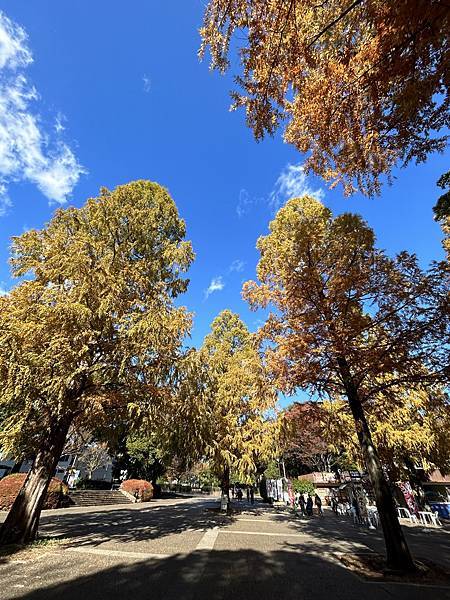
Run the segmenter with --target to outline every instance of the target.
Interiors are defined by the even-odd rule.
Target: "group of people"
[[[313,516],[313,506],[315,505],[317,509],[318,516],[323,516],[322,501],[318,494],[315,495],[314,500],[309,492],[305,500],[305,495],[299,492],[295,493],[295,504],[297,508],[300,512],[302,516]]]
[[[360,521],[360,508],[356,499],[357,498],[352,498],[352,502],[339,500],[337,497],[333,496],[330,500],[330,504],[333,511],[337,515],[352,515],[354,521]]]
[[[254,488],[250,485],[235,484],[231,486],[232,498],[236,498],[238,501],[242,501],[244,496],[244,490],[246,493],[246,497],[247,501],[254,505]]]

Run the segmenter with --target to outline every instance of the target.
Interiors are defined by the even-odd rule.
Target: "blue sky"
[[[196,316],[191,344],[199,346],[213,318],[227,306],[242,315],[252,330],[258,326],[258,318],[239,297],[243,281],[254,277],[258,256],[254,246],[259,235],[266,233],[274,205],[283,203],[289,195],[322,190],[324,201],[334,212],[353,211],[361,213],[375,230],[379,245],[392,254],[403,249],[416,252],[424,264],[442,257],[440,228],[432,219],[432,208],[439,193],[434,182],[449,168],[448,154],[432,156],[426,164],[396,171],[394,185],[384,187],[381,197],[370,200],[358,195],[345,199],[340,188],[330,192],[320,180],[312,177],[306,179],[301,169],[303,157],[281,141],[281,131],[276,137],[257,144],[245,124],[243,112],[229,112],[232,79],[209,71],[207,62],[198,62],[199,32],[204,2],[199,0],[164,2],[106,0],[67,2],[52,0],[3,0],[0,4],[0,215],[0,289],[7,290],[13,285],[7,264],[10,238],[29,228],[43,226],[58,205],[81,205],[88,197],[97,195],[100,186],[112,187],[139,178],[154,180],[168,188],[187,223],[188,235],[198,256],[190,272],[191,286],[182,300]]]

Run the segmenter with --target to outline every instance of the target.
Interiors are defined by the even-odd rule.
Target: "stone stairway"
[[[75,506],[99,506],[132,503],[132,500],[120,491],[118,490],[86,490],[72,490],[69,495]]]

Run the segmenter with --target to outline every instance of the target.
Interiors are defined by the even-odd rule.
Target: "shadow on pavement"
[[[436,598],[436,589],[405,586],[395,587],[364,582],[339,565],[320,557],[284,551],[263,552],[247,551],[214,551],[210,553],[200,551],[187,555],[177,555],[159,560],[118,564],[109,568],[92,572],[77,577],[60,571],[59,577],[67,581],[50,585],[43,582],[37,591],[15,593],[15,598],[25,600],[123,600],[127,599],[140,600],[160,599],[169,600],[274,600],[278,598],[285,600],[314,600],[332,598],[336,600],[379,600],[393,598],[404,600],[421,600]],[[445,591],[439,590],[439,598],[448,598]],[[49,564],[49,582],[55,577]],[[45,573],[42,573],[42,582],[46,581]]]
[[[336,516],[332,511],[327,511],[324,517],[316,517],[297,519],[293,516],[288,528],[293,532],[302,534],[315,539],[301,544],[303,548],[310,550],[335,552],[340,551],[346,552],[349,547],[355,549],[355,543],[384,555],[385,549],[381,526],[376,530],[370,530],[366,527],[355,526],[349,518]],[[447,528],[437,529],[407,526],[403,528],[410,549],[415,558],[423,558],[431,560],[450,568],[450,532]],[[292,547],[292,544],[286,543],[284,547]]]
[[[165,536],[182,533],[186,531],[200,531],[225,522],[230,522],[230,518],[207,509],[215,504],[203,505],[184,504],[161,506],[151,505],[147,507],[129,509],[125,507],[115,510],[101,511],[87,511],[83,513],[65,513],[54,517],[47,514],[41,518],[39,531],[41,535],[46,536],[50,535],[57,538],[76,539],[78,545],[85,543],[92,545],[94,540],[97,545],[107,541],[124,543],[160,539]]]

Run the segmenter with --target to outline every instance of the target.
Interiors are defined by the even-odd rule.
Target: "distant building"
[[[60,479],[68,482],[73,485],[80,479],[87,479],[89,475],[87,467],[83,462],[81,454],[66,454],[61,456],[56,468],[54,476]],[[113,476],[113,459],[109,456],[104,464],[92,471],[92,480],[99,481],[112,482]],[[0,459],[0,479],[11,473],[17,461],[12,460]],[[27,473],[30,469],[32,465],[32,461],[26,460],[21,463],[20,469],[17,471],[23,473]],[[75,479],[73,475],[76,475]]]
[[[308,474],[298,476],[298,480],[312,482],[316,489],[316,492],[323,501],[327,501],[333,494],[334,490],[338,490],[342,482],[336,478],[336,474],[331,472],[313,472]]]

